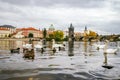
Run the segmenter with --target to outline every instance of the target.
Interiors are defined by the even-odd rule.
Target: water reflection
[[[88,46],[88,42],[86,41],[84,41],[84,51],[83,55],[84,53],[85,63],[87,63],[87,58],[88,52],[87,54],[88,49],[87,51],[88,47],[86,46]]]
[[[119,72],[120,64],[120,56],[119,51],[117,55],[109,54],[110,55],[103,54],[103,50],[101,50],[93,52],[94,56],[89,56],[90,51],[96,48],[92,47],[91,49],[91,43],[87,42],[73,42],[75,43],[70,42],[66,43],[66,51],[59,51],[55,53],[54,54],[52,50],[52,45],[51,41],[46,43],[47,47],[45,48],[45,52],[42,53],[38,51],[34,50],[34,52],[27,50],[24,54],[21,50],[20,54],[16,54],[4,55],[0,55],[0,70],[1,68],[0,77],[1,80],[1,76],[4,79],[2,76],[5,76],[8,80],[12,78],[14,80],[18,78],[18,77],[23,79],[24,80],[25,80],[24,76],[27,76],[27,79],[33,79],[33,80],[37,78],[36,75],[38,75],[40,80],[42,76],[41,75],[42,73],[46,74],[47,73],[51,75],[51,74],[54,76],[52,77],[56,77],[56,73],[58,78],[59,74],[58,73],[66,74],[70,74],[68,77],[70,78],[72,75],[74,79],[72,80],[76,80],[76,76],[80,78],[77,80],[85,79],[89,79],[94,80],[103,77],[102,79],[104,79],[107,77],[108,79],[112,78],[117,79],[115,78],[120,79],[120,70]],[[0,41],[0,45],[4,47],[0,48],[1,50],[0,54],[4,54],[11,48],[15,48],[20,47],[20,49],[22,49],[22,45],[30,42],[26,41],[16,40],[6,40],[4,41]],[[103,61],[104,59],[106,64],[107,63],[107,59],[108,57],[108,61],[115,67],[113,68],[108,70],[108,69],[102,67],[103,63]],[[65,80],[70,80],[67,78],[65,79],[66,76],[60,76],[60,80],[61,78],[61,77]],[[115,44],[113,41],[112,46],[110,44],[109,47],[115,47],[114,44]],[[73,56],[74,55],[72,58],[72,60],[70,60],[71,57],[68,57],[69,54]],[[37,44],[38,41],[34,41],[33,43],[34,45]],[[31,75],[35,75],[34,77],[31,77]],[[88,60],[84,62],[85,59]],[[31,53],[32,54],[27,54],[27,53]],[[6,45],[8,47],[5,47]],[[45,75],[44,78],[46,77]],[[58,79],[53,79],[56,80]],[[21,74],[22,72],[22,76]],[[55,73],[53,74],[51,73]],[[87,62],[87,65],[86,63]]]
[[[9,50],[10,49],[18,47],[16,45],[16,41],[12,40],[0,40],[0,49],[3,50]]]
[[[84,54],[85,56],[88,50],[87,51],[88,47],[88,44],[87,46],[88,42],[86,41],[84,41],[84,50],[85,54]]]
[[[73,49],[74,51],[74,42],[73,41],[69,41],[69,45],[68,43],[69,47],[68,52],[68,56],[74,56]]]

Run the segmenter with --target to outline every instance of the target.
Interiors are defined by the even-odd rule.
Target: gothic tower
[[[68,43],[69,49],[68,48],[69,52],[68,50],[68,56],[74,56],[73,49],[74,51],[74,28],[72,24],[70,24],[69,31],[69,45]]]
[[[74,38],[74,28],[72,24],[70,24],[69,31],[69,40],[72,40],[73,42]]]

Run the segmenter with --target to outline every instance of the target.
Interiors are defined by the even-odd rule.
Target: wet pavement
[[[8,46],[6,48],[2,46],[1,50],[0,51],[0,80],[105,80],[116,79],[120,79],[120,49],[117,53],[117,55],[113,54],[109,54],[107,55],[108,59],[108,64],[113,66],[113,68],[111,69],[104,68],[102,67],[104,60],[103,49],[97,50],[96,49],[94,46],[90,46],[88,42],[86,46],[84,43],[85,42],[74,42],[74,46],[71,48],[69,47],[68,42],[64,42],[66,46],[65,49],[65,51],[58,51],[55,53],[51,52],[49,46],[44,53],[38,52],[40,51],[35,51],[35,58],[33,59],[27,59],[23,58],[24,55],[22,51],[21,43],[24,43],[18,41],[17,46],[16,43],[14,45],[10,46],[4,44],[4,46]],[[20,54],[16,53],[11,54],[9,50],[9,48],[13,47],[17,47],[16,46],[21,48]],[[111,42],[109,46],[110,47],[116,47],[116,43],[115,42]],[[75,54],[72,56],[67,56],[70,54]],[[12,43],[7,43],[10,44]]]

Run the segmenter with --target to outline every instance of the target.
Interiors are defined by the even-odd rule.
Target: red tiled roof
[[[0,30],[8,30],[10,29],[4,28],[0,28]]]
[[[21,28],[16,28],[16,30],[21,30]]]

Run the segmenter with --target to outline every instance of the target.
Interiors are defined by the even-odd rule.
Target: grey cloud
[[[29,5],[31,0],[22,0],[24,1],[20,0],[0,0],[0,1],[11,4],[18,5],[22,5],[20,6],[25,5]]]
[[[12,4],[16,5],[27,6],[36,5],[34,6],[48,7],[53,7],[57,5],[59,6],[60,4],[60,6],[69,7],[77,7],[88,8],[103,7],[104,5],[105,0],[23,0],[25,1],[17,0],[1,0],[1,1]]]
[[[120,1],[116,0],[115,1],[111,1],[111,7],[112,7],[114,11],[120,12]]]
[[[97,24],[97,23],[94,23],[94,26],[91,26],[91,25],[90,26],[88,26],[91,29],[91,27],[93,27],[93,29],[95,29],[95,30],[100,30],[104,32],[107,32],[111,34],[118,34],[119,33],[120,34],[120,29],[119,29],[120,28],[120,21],[112,21],[107,23],[106,22],[102,22],[103,23]],[[92,25],[93,25],[93,24]]]
[[[26,26],[27,27],[31,25],[37,27],[35,26],[40,27],[38,26],[46,27],[48,28],[50,24],[55,24],[55,27],[61,29],[68,28],[70,23],[73,23],[73,26],[76,28],[74,29],[80,31],[78,30],[85,29],[83,28],[87,25],[89,29],[93,29],[107,32],[116,33],[120,33],[119,24],[120,26],[120,19],[117,17],[120,17],[119,10],[120,12],[120,1],[118,0],[51,0],[53,1],[49,0],[0,0],[0,22],[1,20],[0,24],[9,24],[15,26],[13,25],[20,27]],[[113,11],[118,12],[117,14],[112,13]],[[107,7],[106,3],[110,3],[109,7],[108,5]],[[61,7],[65,9],[60,9]],[[93,9],[88,9],[91,8]],[[77,11],[76,9],[77,7]],[[99,9],[96,9],[97,8]]]
[[[20,7],[15,6],[11,4],[7,4],[0,1],[0,12],[3,13],[16,13],[16,14],[21,12],[19,8]]]
[[[1,12],[6,13],[4,12],[13,13],[17,13],[15,14],[22,12],[18,9],[20,8],[12,7],[13,6],[4,7],[0,6],[0,12],[3,13]]]
[[[108,23],[110,24],[106,24],[106,29],[105,30],[112,33],[119,33],[120,35],[120,21],[114,21],[112,22]]]

